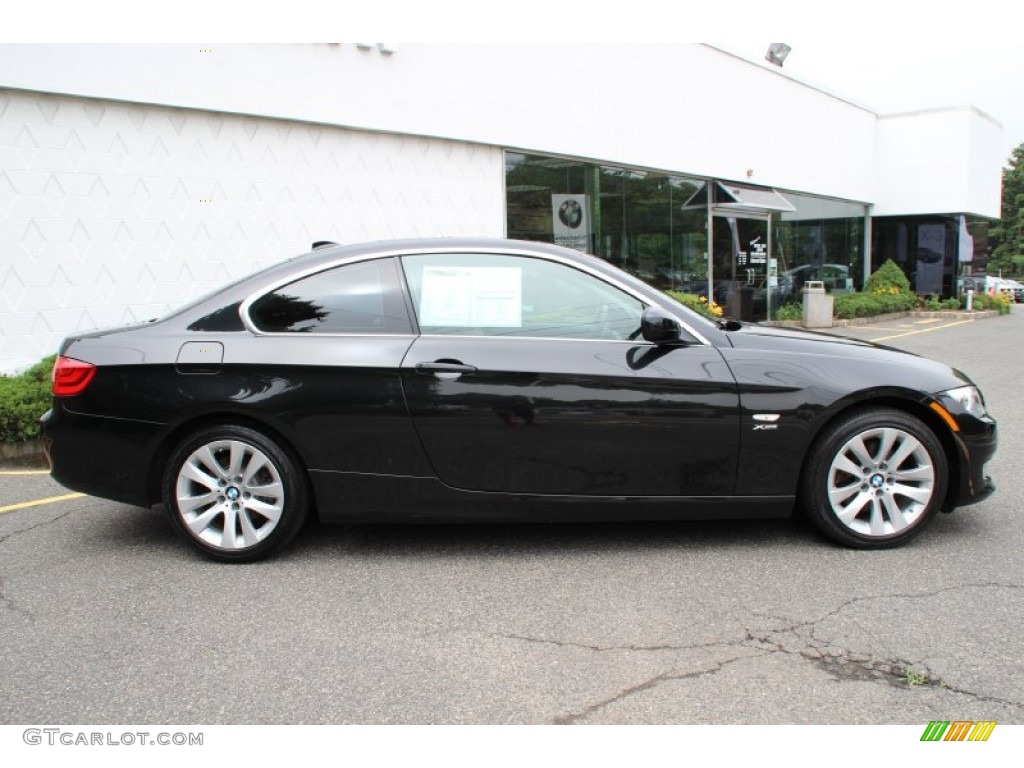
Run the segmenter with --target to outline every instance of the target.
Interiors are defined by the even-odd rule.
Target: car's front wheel
[[[164,477],[163,490],[165,506],[173,525],[190,545],[212,559],[229,562],[247,562],[263,558],[287,544],[300,529],[307,515],[308,501],[307,484],[297,462],[287,451],[261,432],[243,426],[221,425],[202,429],[183,441],[172,454]]]
[[[800,503],[803,510],[820,531],[833,540],[848,546],[863,548],[884,548],[902,545],[918,534],[937,513],[945,497],[947,478],[947,460],[941,445],[932,431],[923,422],[904,412],[888,409],[870,409],[851,414],[828,427],[816,443],[807,461],[802,481]]]

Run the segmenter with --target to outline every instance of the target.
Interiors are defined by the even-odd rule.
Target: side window
[[[293,332],[349,334],[411,334],[411,326],[405,306],[394,260],[387,258],[339,266],[295,281],[259,298],[250,306],[249,315],[255,327],[264,332]]]
[[[630,295],[594,276],[568,266],[530,257],[474,254],[407,255],[402,260],[422,334],[431,334],[628,340],[638,335],[644,305]]]

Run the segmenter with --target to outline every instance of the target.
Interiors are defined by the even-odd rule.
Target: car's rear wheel
[[[300,529],[307,515],[308,493],[304,473],[287,450],[262,433],[243,426],[221,425],[202,429],[183,441],[172,454],[164,478],[163,488],[165,507],[174,526],[191,546],[212,559],[230,562],[248,562],[265,557],[287,544]]]
[[[945,497],[947,478],[947,462],[942,446],[927,425],[905,412],[888,409],[870,409],[849,415],[826,429],[809,456],[803,476],[800,499],[802,509],[821,532],[838,543],[858,548],[884,548],[902,545],[918,534],[935,516]]]

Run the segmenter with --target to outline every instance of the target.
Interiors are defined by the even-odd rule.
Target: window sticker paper
[[[421,324],[434,327],[522,327],[522,273],[519,267],[468,267],[426,266],[423,272],[419,312]]]

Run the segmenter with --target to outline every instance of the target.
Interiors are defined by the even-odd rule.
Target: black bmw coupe
[[[996,427],[976,386],[960,371],[907,353],[826,335],[707,319],[597,257],[530,241],[444,239],[324,247],[251,275],[158,321],[68,337],[54,369],[54,404],[43,420],[54,479],[71,489],[143,507],[162,502],[182,538],[209,558],[251,562],[284,547],[312,511],[324,521],[555,521],[783,517],[800,510],[831,540],[858,548],[892,547],[909,541],[939,512],[979,501],[994,490],[983,468],[996,449]]]

